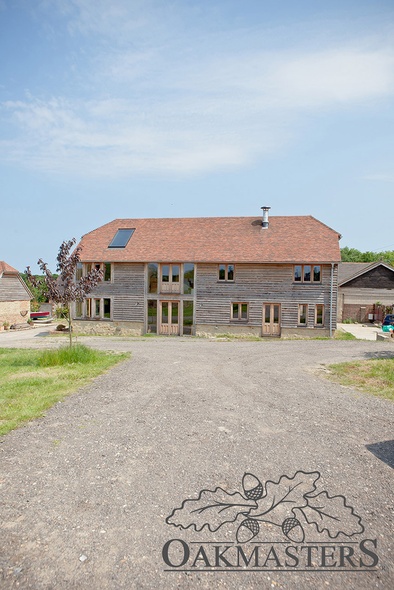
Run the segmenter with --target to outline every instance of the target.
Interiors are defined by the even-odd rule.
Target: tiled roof
[[[339,234],[312,216],[270,216],[268,229],[262,229],[260,217],[167,218],[149,219],[117,219],[83,236],[80,243],[82,247],[81,260],[87,262],[214,262],[233,263],[336,262],[340,262]],[[125,248],[107,248],[117,231],[122,228],[136,229]]]
[[[5,262],[4,261],[0,261],[0,274],[4,273],[4,272],[8,273],[19,274],[17,270]]]

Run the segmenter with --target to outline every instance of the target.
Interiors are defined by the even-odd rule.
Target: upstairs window
[[[313,283],[321,283],[321,265],[294,265],[294,282]]]
[[[220,264],[219,267],[218,281],[227,281],[231,282],[234,281],[234,265],[232,264]]]
[[[106,282],[112,282],[112,263],[106,263],[97,262],[93,263],[84,263],[84,276],[88,275],[92,270],[101,270],[103,273],[103,280]]]
[[[107,282],[111,282],[111,263],[104,263],[104,281]]]
[[[162,264],[161,267],[161,293],[180,293],[180,264]]]
[[[81,279],[83,275],[83,264],[80,262],[78,262],[76,268],[76,279],[77,281]]]
[[[194,264],[192,263],[184,263],[183,268],[183,273],[184,281],[183,290],[184,294],[193,294],[194,292]]]
[[[125,248],[129,241],[135,230],[136,229],[118,229],[114,237],[108,247],[111,248]]]

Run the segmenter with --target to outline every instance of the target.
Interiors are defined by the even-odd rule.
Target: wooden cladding
[[[226,326],[243,323],[248,326],[261,327],[269,323],[276,327],[277,322],[264,322],[264,306],[269,304],[273,314],[280,308],[278,328],[295,328],[300,325],[300,305],[304,306],[305,318],[302,325],[309,327],[329,327],[332,309],[332,328],[336,323],[337,289],[337,266],[334,267],[333,282],[331,287],[331,265],[319,265],[321,272],[321,282],[294,282],[294,264],[236,264],[234,271],[234,280],[218,281],[218,264],[202,263],[198,264],[176,263],[166,265],[135,263],[113,263],[112,282],[101,282],[89,297],[96,298],[111,297],[111,314],[114,321],[122,321],[147,322],[148,307],[147,300],[166,301],[189,301],[194,310],[192,320],[194,325],[219,325]],[[245,306],[244,311],[242,307],[234,308],[234,305]]]

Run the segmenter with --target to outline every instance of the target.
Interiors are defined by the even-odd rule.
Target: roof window
[[[129,241],[135,230],[136,229],[118,229],[114,237],[108,247],[111,248],[125,248]]]

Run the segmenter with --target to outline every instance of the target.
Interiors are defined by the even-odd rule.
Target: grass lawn
[[[0,349],[0,435],[5,434],[26,421],[43,415],[51,406],[121,361],[129,357],[128,353],[117,354],[98,351],[90,349],[82,345],[77,345],[70,348],[65,346],[60,349],[40,351],[29,349]]]
[[[356,361],[330,365],[329,368],[328,378],[337,382],[343,385],[351,386],[366,392],[389,399],[394,401],[394,359],[374,359],[365,361]]]

